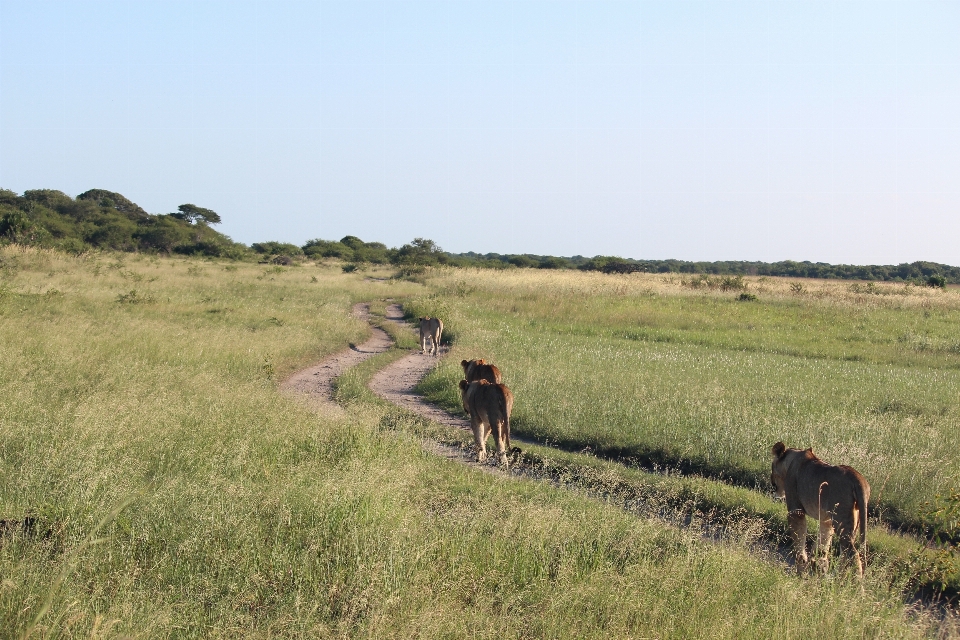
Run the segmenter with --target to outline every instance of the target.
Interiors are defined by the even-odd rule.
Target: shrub
[[[544,269],[566,269],[572,267],[571,263],[566,259],[559,257],[549,256],[551,257],[542,258],[537,268]]]
[[[531,257],[524,255],[515,255],[508,258],[508,263],[520,268],[532,268],[538,266],[539,263]]]
[[[719,287],[722,291],[737,291],[735,290],[745,291],[747,287],[747,284],[741,275],[735,276],[725,276],[720,280]]]
[[[129,293],[119,294],[116,301],[121,304],[137,304],[154,302],[154,298],[149,295],[140,295],[137,290],[131,290]]]
[[[298,256],[304,254],[300,247],[289,243],[284,243],[273,241],[258,243],[252,243],[251,248],[258,253],[267,255]]]
[[[757,301],[758,299],[756,295],[744,292],[739,295],[737,299],[740,301]]]
[[[930,287],[937,288],[946,288],[946,279],[943,275],[935,274],[928,277],[926,281],[926,285]]]
[[[85,253],[91,249],[90,245],[77,238],[65,238],[57,243],[57,248],[64,252],[79,255]]]

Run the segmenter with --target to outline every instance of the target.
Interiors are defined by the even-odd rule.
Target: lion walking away
[[[831,539],[836,529],[843,554],[853,561],[859,577],[863,577],[866,553],[867,508],[870,495],[870,486],[863,476],[853,468],[845,465],[835,466],[824,463],[811,450],[788,449],[781,441],[772,446],[772,469],[771,480],[778,496],[785,498],[798,573],[804,572],[809,561],[806,549],[807,515],[819,521],[818,565],[823,573],[827,570]],[[860,549],[856,548],[859,531]]]
[[[508,465],[507,453],[510,449],[510,416],[513,404],[513,394],[504,384],[492,384],[486,380],[473,381],[461,380],[459,386],[464,410],[470,416],[471,426],[477,448],[477,462],[484,462],[487,456],[486,441],[490,434],[493,434],[500,464]]]
[[[420,317],[419,334],[420,339],[421,353],[426,353],[426,342],[429,337],[432,343],[431,354],[438,355],[440,340],[443,329],[443,322],[438,318],[433,318],[429,317]]]

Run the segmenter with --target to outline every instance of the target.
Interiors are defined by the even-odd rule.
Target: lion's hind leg
[[[471,415],[471,426],[477,449],[477,463],[483,463],[486,459],[487,455],[486,450],[486,437],[485,426],[482,420],[481,421],[477,415]]]
[[[845,563],[850,563],[856,570],[858,577],[862,579],[864,574],[864,566],[865,558],[861,560],[861,553],[856,544],[857,531],[856,522],[856,517],[852,517],[850,522],[839,523],[837,530],[841,551]]]
[[[826,574],[829,567],[829,561],[830,547],[834,531],[834,522],[825,513],[819,522],[819,526],[817,556],[817,565],[819,570],[822,574]]]
[[[493,433],[497,451],[499,463],[503,465],[509,465],[506,449],[506,445],[509,437],[505,435],[506,427],[504,419],[501,416],[493,427]]]
[[[788,524],[793,542],[794,556],[797,573],[800,575],[804,574],[807,568],[809,561],[806,548],[807,526],[806,515],[801,511],[797,512],[792,512],[788,514]]]

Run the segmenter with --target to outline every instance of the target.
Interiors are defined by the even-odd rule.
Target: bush
[[[541,260],[538,266],[541,269],[564,269],[569,268],[572,266],[570,262],[563,258],[550,256]]]
[[[290,243],[282,243],[273,241],[258,243],[252,243],[251,248],[258,253],[268,255],[299,256],[304,254],[301,248]]]
[[[741,275],[736,276],[724,276],[719,283],[719,288],[723,291],[737,291],[735,290],[745,291],[748,286]]]
[[[737,299],[740,301],[757,301],[758,299],[756,295],[744,292],[739,295]]]
[[[76,255],[80,255],[91,250],[91,246],[77,238],[66,238],[58,242],[56,246],[59,250]]]
[[[318,239],[314,239],[307,242],[302,248],[303,253],[310,258],[315,260],[321,258],[336,258],[348,260],[353,258],[354,252],[351,248],[339,242],[335,242]]]
[[[512,256],[508,259],[508,263],[520,268],[529,268],[538,267],[539,262],[530,257],[525,255],[515,255],[517,256]]]
[[[930,287],[937,288],[946,288],[946,279],[944,276],[937,274],[928,277],[926,281],[926,285]]]
[[[16,209],[10,209],[0,215],[0,243],[9,242],[24,245],[44,245],[50,238],[50,234],[44,227],[35,224],[23,211]]]

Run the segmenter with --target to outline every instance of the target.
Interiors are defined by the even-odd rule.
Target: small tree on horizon
[[[439,246],[432,240],[423,238],[416,238],[409,244],[405,244],[397,250],[394,260],[395,263],[409,265],[433,265],[447,262],[447,256]]]
[[[193,224],[199,221],[203,221],[207,224],[217,224],[221,222],[220,216],[214,211],[191,204],[183,204],[178,207],[178,212],[169,215]]]

